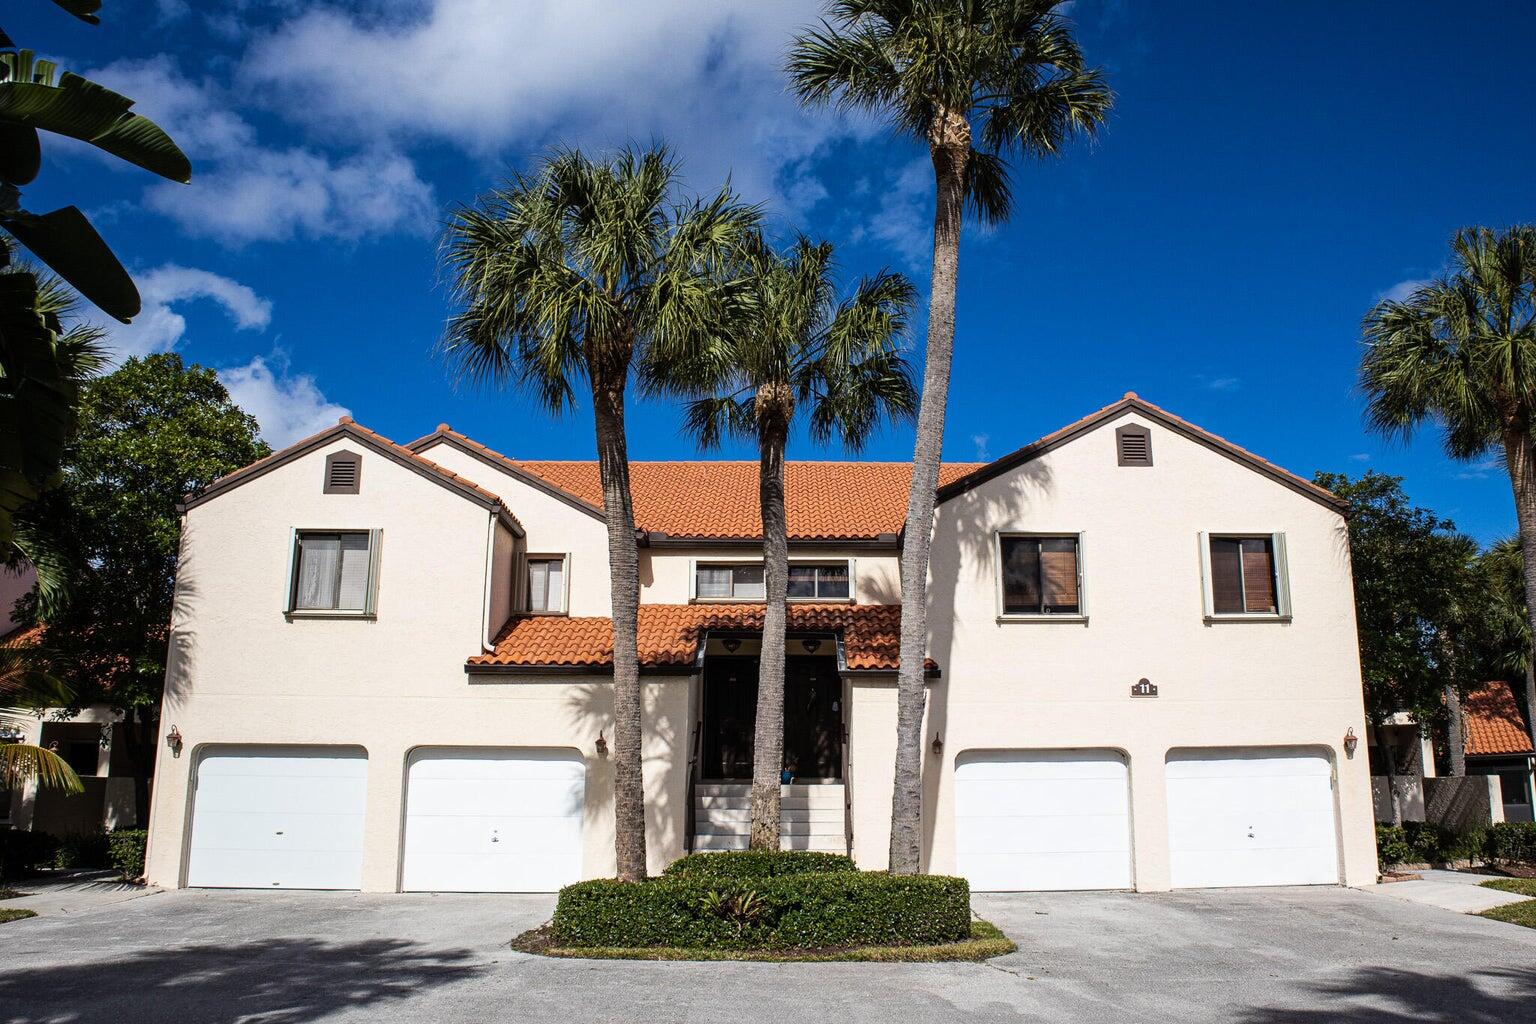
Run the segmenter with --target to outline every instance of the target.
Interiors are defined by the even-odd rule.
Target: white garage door
[[[1310,752],[1261,750],[1174,751],[1166,761],[1172,886],[1177,887],[1212,887],[1338,883],[1339,875],[1331,764],[1327,756]]]
[[[187,885],[195,887],[354,889],[360,888],[367,764],[366,752],[358,748],[319,747],[315,748],[223,748],[203,755],[197,767]]]
[[[549,892],[580,879],[585,765],[578,752],[507,749],[424,750],[412,757],[408,772],[406,837],[402,888],[408,891],[496,892]]]
[[[1128,771],[1124,757],[1113,751],[1012,751],[962,755],[956,770],[956,844],[958,873],[967,878],[976,891],[1002,891],[1130,888],[1132,884],[1128,801]]]

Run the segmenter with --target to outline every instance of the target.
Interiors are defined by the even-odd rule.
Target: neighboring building
[[[1509,683],[1504,681],[1490,681],[1463,701],[1463,711],[1467,727],[1466,754],[1467,774],[1493,775],[1499,778],[1504,820],[1515,822],[1532,822],[1533,768],[1536,762],[1526,718]]]
[[[404,447],[347,421],[221,480],[188,501],[162,726],[172,747],[158,762],[147,876],[158,885],[540,892],[613,872],[611,604],[596,463],[508,459],[445,427]],[[932,549],[928,713],[924,726],[924,867],[968,876],[977,889],[1125,888],[1371,882],[1377,877],[1364,724],[1344,509],[1336,497],[1130,394],[1124,399],[997,462],[944,467]],[[641,577],[640,641],[649,863],[654,872],[689,850],[744,846],[763,589],[755,462],[635,463],[632,470]],[[910,472],[908,464],[794,462],[787,471],[792,597],[786,685],[786,846],[846,850],[866,869],[886,865],[895,735],[900,543]]]

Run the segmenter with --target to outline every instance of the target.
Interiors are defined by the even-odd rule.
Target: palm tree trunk
[[[759,674],[755,723],[750,849],[777,850],[780,845],[780,772],[783,766],[788,549],[784,489],[784,457],[786,438],[776,416],[766,416],[762,408],[758,409],[760,462],[760,510],[763,533],[765,592],[765,608],[759,660]]]
[[[1514,495],[1518,531],[1523,562],[1522,567],[1527,614],[1533,640],[1536,644],[1536,447],[1530,443],[1528,430],[1518,429],[1506,433],[1504,452]],[[1526,684],[1528,724],[1533,744],[1536,745],[1536,680],[1531,673],[1536,669],[1528,667]]]
[[[642,881],[647,875],[646,832],[642,756],[642,701],[638,672],[638,610],[639,598],[638,551],[634,525],[624,415],[626,373],[595,370],[591,373],[599,467],[607,523],[612,605],[614,722],[613,731],[615,846],[618,877],[626,881]]]
[[[918,412],[911,484],[905,523],[901,562],[902,607],[898,680],[897,741],[888,870],[894,874],[915,874],[921,871],[923,718],[926,698],[924,672],[928,635],[926,591],[932,527],[942,447],[953,346],[959,247],[963,211],[965,167],[969,155],[970,131],[963,117],[940,113],[930,131],[930,149],[936,177],[936,202],[928,327],[923,387]]]
[[[1465,747],[1465,723],[1460,694],[1456,685],[1453,681],[1445,686],[1445,699],[1447,710],[1447,753],[1448,769],[1450,777],[1461,777],[1466,775]]]
[[[1386,782],[1393,823],[1397,827],[1403,824],[1402,808],[1395,782],[1397,771],[1395,751],[1391,745],[1384,723],[1376,723],[1377,742],[1382,755],[1386,772]]]
[[[1525,712],[1527,724],[1533,748],[1536,749],[1536,658],[1533,653],[1528,651],[1526,657],[1527,662],[1525,673]]]

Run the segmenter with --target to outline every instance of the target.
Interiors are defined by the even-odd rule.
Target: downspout
[[[493,637],[491,635],[491,590],[493,579],[495,531],[498,517],[495,508],[488,511],[488,523],[482,606],[482,650],[487,653],[494,651]]]

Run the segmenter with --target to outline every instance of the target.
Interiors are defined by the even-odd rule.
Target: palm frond
[[[67,793],[79,794],[84,791],[83,783],[66,761],[53,751],[35,745],[16,743],[0,743],[0,788],[13,789],[34,778],[42,788],[62,790]]]

